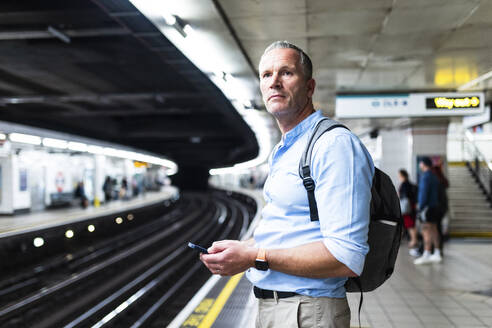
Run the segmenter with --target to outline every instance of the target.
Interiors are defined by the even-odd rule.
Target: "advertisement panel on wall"
[[[22,191],[27,191],[27,169],[25,168],[20,168],[19,171],[19,191],[24,192]]]
[[[425,93],[391,94],[355,95],[338,95],[336,98],[336,105],[335,109],[337,118],[363,118],[408,117],[445,116],[453,116],[476,115],[484,112],[484,96],[482,92],[475,92],[473,93]]]

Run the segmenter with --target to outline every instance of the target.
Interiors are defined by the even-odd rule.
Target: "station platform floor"
[[[401,328],[442,328],[446,327],[477,328],[492,327],[492,239],[452,239],[445,245],[443,263],[415,266],[406,246],[402,246],[398,256],[396,270],[391,278],[375,291],[365,294],[361,314],[361,327],[384,328],[388,327]],[[177,318],[167,328],[190,328],[194,327],[205,328],[253,328],[256,315],[256,300],[252,292],[252,286],[243,274],[232,277],[223,277],[213,276]],[[360,294],[350,293],[348,299],[352,314],[351,327],[359,327],[358,316],[358,309]]]
[[[0,216],[0,238],[26,232],[55,226],[72,222],[80,221],[89,219],[93,217],[100,216],[123,210],[129,210],[162,201],[168,200],[178,195],[178,188],[171,186],[166,186],[159,191],[151,192],[147,192],[129,200],[117,200],[109,202],[98,207],[90,206],[85,209],[78,207],[71,207],[52,209],[48,209],[41,212],[34,212],[9,216]]]

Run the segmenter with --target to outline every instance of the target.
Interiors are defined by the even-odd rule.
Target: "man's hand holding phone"
[[[219,274],[223,276],[230,276],[244,271],[251,267],[253,267],[256,259],[257,249],[253,247],[251,247],[249,242],[243,242],[235,240],[225,240],[214,242],[208,250],[208,254],[200,254],[200,259],[213,274]]]

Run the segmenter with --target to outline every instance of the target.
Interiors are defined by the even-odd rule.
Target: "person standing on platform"
[[[409,242],[408,246],[410,255],[416,257],[420,255],[418,248],[418,242],[416,224],[416,186],[412,184],[409,180],[408,172],[403,169],[399,169],[399,176],[400,184],[398,192],[400,199],[400,206],[403,217],[405,229],[408,231],[409,237]]]
[[[444,234],[442,224],[443,219],[448,211],[448,201],[447,190],[449,187],[449,181],[445,176],[442,170],[442,160],[437,165],[432,166],[432,171],[435,175],[439,181],[438,196],[438,205],[435,212],[436,218],[436,223],[439,236],[441,253],[443,249]]]
[[[432,160],[428,157],[423,157],[419,164],[422,174],[419,181],[418,198],[418,217],[422,224],[422,233],[424,241],[424,251],[421,257],[415,259],[414,263],[417,265],[441,262],[442,258],[440,246],[439,234],[437,228],[437,220],[436,211],[438,204],[438,194],[439,182],[437,178],[432,172]],[[433,248],[435,252],[431,253]]]
[[[111,201],[113,196],[113,184],[110,176],[106,176],[104,183],[102,188],[105,196],[105,202],[107,203]]]
[[[246,270],[248,279],[253,283],[255,296],[259,299],[256,327],[336,327],[348,328],[350,324],[350,309],[347,302],[344,285],[348,277],[354,277],[361,274],[368,249],[367,239],[370,214],[371,186],[374,173],[374,166],[370,155],[357,137],[346,129],[336,128],[324,134],[316,141],[311,162],[312,176],[316,185],[315,194],[318,206],[319,221],[311,221],[307,193],[299,174],[299,164],[302,153],[317,122],[323,118],[321,111],[315,111],[312,98],[316,84],[312,76],[312,64],[305,52],[296,46],[285,41],[276,41],[268,47],[261,58],[259,66],[261,93],[268,112],[274,116],[282,133],[282,139],[274,149],[269,160],[269,174],[263,190],[266,205],[262,211],[262,219],[257,227],[253,238],[247,241],[228,240],[215,242],[208,250],[209,254],[201,254],[200,258],[213,274],[233,275]]]
[[[81,207],[85,209],[86,208],[89,206],[89,202],[85,192],[84,183],[85,182],[80,181],[77,185],[75,192],[75,197],[80,198],[80,203]]]
[[[128,199],[128,183],[126,177],[123,177],[121,183],[119,194],[119,199],[123,199],[124,200]]]

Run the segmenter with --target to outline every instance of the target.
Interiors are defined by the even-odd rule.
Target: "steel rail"
[[[85,322],[84,321],[96,315],[100,310],[118,300],[121,296],[130,291],[150,277],[179,256],[181,256],[187,249],[184,247],[178,247],[175,251],[152,267],[135,279],[94,306],[86,311],[85,313],[76,318],[63,327],[67,328],[75,327]],[[215,216],[221,217],[226,215],[225,208],[221,208],[219,207],[217,211],[221,213]],[[199,236],[206,235],[209,231],[204,229],[201,232]],[[187,241],[189,236],[194,234],[194,231],[183,236]],[[105,317],[114,311],[114,309],[112,309]],[[174,268],[170,271],[174,272]],[[127,299],[126,302],[130,302]]]
[[[191,269],[170,289],[157,301],[136,321],[129,327],[134,328],[139,328],[144,326],[149,323],[152,317],[156,315],[157,311],[185,284],[192,276]],[[218,237],[219,240],[224,239],[230,237],[233,229],[236,225],[237,221],[241,220],[245,220],[248,218],[239,218],[239,212],[235,207],[235,211],[231,211],[232,216],[227,225],[227,229]],[[196,263],[193,268],[197,271],[201,267],[201,263]],[[97,326],[92,328],[98,328]]]
[[[171,236],[181,229],[187,223],[191,223],[200,213],[195,212],[186,219],[175,223],[169,227],[170,228],[157,234],[129,250],[122,251],[109,259],[75,275],[67,279],[52,286],[41,289],[39,292],[20,301],[0,309],[0,320],[4,320],[39,303],[41,301],[64,290],[65,289],[91,277],[100,272],[140,252],[153,245],[157,242]]]

